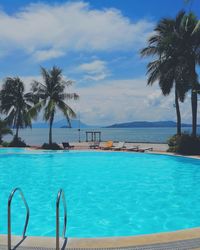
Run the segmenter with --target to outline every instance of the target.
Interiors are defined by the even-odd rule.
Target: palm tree
[[[200,23],[196,16],[192,13],[187,14],[189,15],[184,14],[179,28],[179,32],[177,36],[179,42],[179,46],[180,48],[179,53],[183,56],[184,60],[184,65],[182,73],[182,77],[190,84],[191,88],[191,95],[192,117],[192,135],[196,138],[197,126],[197,90],[199,89],[198,76],[196,70],[196,65],[200,65]]]
[[[172,83],[175,83],[175,98],[177,118],[177,133],[180,134],[180,126],[181,120],[178,99],[182,101],[184,100],[185,94],[189,88],[192,90],[191,96],[192,110],[192,132],[193,136],[196,136],[197,118],[197,97],[198,81],[195,66],[200,63],[200,30],[198,21],[195,16],[191,13],[187,15],[182,11],[177,15],[176,19],[163,19],[160,21],[155,29],[156,34],[150,38],[148,47],[142,50],[141,53],[144,56],[152,55],[157,57],[155,61],[149,63],[148,68],[149,79],[148,80],[148,85],[158,80],[164,95],[165,94],[162,87],[163,85],[167,94],[169,94],[173,85]]]
[[[153,56],[157,58],[148,64],[147,69],[148,79],[147,84],[150,85],[157,81],[159,85],[164,96],[169,95],[174,87],[175,91],[175,104],[177,120],[177,134],[180,135],[181,133],[181,117],[179,103],[179,99],[182,103],[184,101],[186,93],[189,89],[189,85],[183,81],[181,73],[182,71],[182,57],[177,56],[177,40],[174,34],[178,26],[179,28],[184,13],[180,12],[175,19],[168,19],[164,18],[159,22],[154,30],[156,34],[149,38],[148,46],[141,51],[141,56]]]
[[[1,104],[0,108],[0,112],[7,116],[5,120],[7,121],[8,125],[16,129],[16,132],[14,138],[17,142],[19,139],[18,135],[19,133],[19,128],[22,128],[31,127],[31,122],[33,117],[30,115],[29,111],[32,106],[33,102],[33,95],[30,93],[25,93],[25,89],[24,84],[21,80],[21,79],[17,77],[15,78],[8,77],[5,81],[0,92],[0,100]]]
[[[11,134],[12,136],[12,131],[8,126],[7,122],[5,120],[1,120],[0,118],[0,145],[3,141],[2,138],[4,135]]]
[[[57,110],[59,110],[63,113],[67,120],[69,126],[71,126],[70,119],[76,117],[76,115],[72,108],[64,100],[76,100],[80,97],[75,93],[65,93],[65,88],[73,83],[71,81],[64,81],[62,74],[62,70],[55,66],[50,70],[47,70],[42,67],[41,72],[43,80],[43,83],[35,81],[32,86],[32,90],[34,94],[38,97],[38,102],[35,106],[31,111],[34,116],[42,107],[44,110],[44,117],[43,115],[44,120],[49,122],[49,145],[53,144],[52,143],[52,127],[55,115]]]

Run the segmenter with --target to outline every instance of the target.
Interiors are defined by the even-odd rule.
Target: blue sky
[[[91,0],[67,1],[61,0],[55,1],[1,0],[0,7],[0,76],[1,80],[8,76],[20,76],[24,81],[28,90],[33,79],[40,80],[40,66],[49,68],[55,65],[62,67],[65,78],[74,80],[74,86],[68,91],[80,93],[80,99],[76,104],[71,103],[74,109],[80,114],[83,121],[90,124],[100,124],[104,125],[117,122],[141,120],[175,120],[175,111],[173,107],[173,92],[169,97],[163,98],[157,85],[146,88],[146,67],[148,60],[140,58],[138,51],[145,46],[147,38],[151,35],[156,22],[163,17],[174,17],[180,9],[193,10],[199,17],[200,13],[200,1],[195,0],[190,4],[185,4],[183,0],[169,0],[165,1],[153,0]],[[189,97],[181,107],[184,122],[190,122],[191,116]],[[57,119],[61,119],[61,115],[58,113]]]

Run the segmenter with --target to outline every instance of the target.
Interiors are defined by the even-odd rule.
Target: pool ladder
[[[29,216],[30,214],[28,205],[21,189],[19,188],[15,188],[11,193],[8,200],[8,250],[12,249],[11,248],[11,206],[12,200],[15,194],[15,193],[19,192],[19,193],[26,208],[26,218],[25,222],[24,227],[22,238],[22,241],[21,241],[17,244],[21,244],[20,243],[27,237],[25,236],[27,227],[29,220]]]
[[[62,197],[64,212],[64,219],[63,230],[62,235],[63,239],[66,239],[65,235],[66,233],[67,217],[67,210],[65,196],[63,189],[60,189],[57,196],[56,205],[56,250],[59,250],[60,249],[59,244],[59,239],[60,235],[59,237],[60,222],[59,217],[60,219],[60,210],[59,212],[60,205],[60,201],[61,197]]]
[[[24,195],[21,189],[19,188],[15,188],[11,193],[8,200],[8,250],[12,250],[11,237],[12,232],[11,231],[11,206],[12,200],[16,192],[17,193],[18,192],[26,208],[26,218],[25,222],[22,236],[22,240],[16,245],[14,249],[22,243],[22,242],[26,237],[26,230],[28,225],[30,213],[29,207]],[[62,237],[66,240],[65,233],[66,235],[67,216],[67,209],[65,195],[63,189],[60,189],[57,196],[56,203],[56,250],[59,250],[60,248],[60,240],[59,242],[60,236],[59,230],[60,228],[60,219],[59,221],[60,215],[60,201],[62,197],[63,206],[64,210],[64,220]]]

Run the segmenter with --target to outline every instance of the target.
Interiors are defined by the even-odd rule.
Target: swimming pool
[[[75,151],[54,153],[50,152],[26,150],[8,151],[0,149],[0,234],[7,234],[7,202],[9,194],[14,187],[21,187],[24,193],[30,208],[30,219],[26,235],[39,236],[55,236],[55,203],[58,190],[61,186],[64,190],[67,202],[68,217],[67,236],[74,237],[92,237],[125,236],[165,232],[200,226],[200,160],[163,155],[116,152],[91,152]],[[12,233],[16,235],[21,235],[25,216],[25,209],[17,194],[13,201],[12,207],[13,221]]]

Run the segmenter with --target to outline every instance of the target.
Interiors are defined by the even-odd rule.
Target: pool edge
[[[97,248],[116,248],[129,247],[144,246],[168,243],[172,243],[178,241],[183,241],[199,239],[200,237],[200,228],[192,228],[194,229],[179,230],[179,231],[163,233],[143,235],[139,236],[121,237],[99,238],[68,238],[66,248],[90,248],[92,249]],[[23,247],[35,247],[50,248],[55,247],[55,237],[34,237],[30,236],[25,239],[20,246]],[[7,244],[7,235],[0,235],[0,244],[6,246]],[[12,239],[13,245],[17,244],[22,238],[18,236],[13,236]],[[194,249],[200,249],[200,245],[199,248]]]

